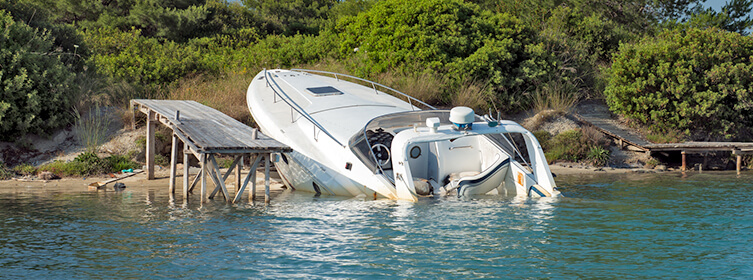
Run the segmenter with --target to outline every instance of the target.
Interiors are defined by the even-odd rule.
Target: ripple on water
[[[488,196],[471,199],[444,198],[423,200],[417,203],[382,200],[370,201],[296,193],[281,195],[269,205],[249,204],[229,205],[214,201],[202,206],[195,203],[172,205],[164,192],[78,193],[17,193],[0,196],[0,268],[8,278],[204,278],[552,278],[556,279],[607,278],[748,278],[753,274],[750,249],[753,245],[752,181],[750,177],[698,175],[685,178],[673,175],[652,175],[636,179],[627,176],[559,179],[558,184],[568,197],[555,199],[528,199]]]

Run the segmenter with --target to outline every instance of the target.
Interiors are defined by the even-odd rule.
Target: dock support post
[[[170,193],[173,194],[175,193],[175,189],[177,170],[177,163],[178,139],[179,141],[177,134],[173,133],[172,136],[171,159],[170,175],[169,190]]]
[[[238,163],[236,167],[236,191],[238,191],[240,189],[241,185],[241,180],[242,174],[241,174],[243,166],[243,155],[241,155],[236,158],[236,159],[238,162]]]
[[[206,176],[208,171],[207,168],[207,156],[204,152],[201,155],[201,169],[202,171],[200,177],[201,175],[201,202],[203,203],[207,201],[206,190],[207,185],[206,182]]]
[[[265,203],[269,204],[270,200],[270,177],[269,172],[270,166],[270,155],[272,155],[268,153],[264,155],[265,159]]]
[[[149,109],[147,116],[147,128],[146,151],[146,162],[147,176],[147,180],[154,180],[154,170],[155,148],[155,131],[156,125],[155,112]]]
[[[681,169],[682,171],[686,171],[687,170],[686,157],[686,153],[685,151],[681,151],[682,159],[682,165]]]
[[[184,146],[183,155],[183,189],[184,201],[188,201],[189,180],[190,176],[189,167],[190,169],[189,162],[189,152]]]
[[[739,150],[734,150],[733,153],[734,154],[736,155],[736,167],[737,175],[740,175],[741,173],[741,166],[742,158],[741,151]]]

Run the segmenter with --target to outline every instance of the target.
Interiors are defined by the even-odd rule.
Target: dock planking
[[[238,202],[249,180],[252,184],[251,200],[255,198],[255,170],[264,160],[265,166],[265,182],[266,192],[265,201],[269,202],[269,164],[273,153],[291,152],[291,148],[224,114],[217,110],[194,101],[176,100],[132,99],[131,104],[133,110],[137,110],[147,115],[147,179],[153,179],[154,161],[154,125],[158,122],[173,130],[173,141],[171,157],[170,193],[174,195],[175,183],[178,141],[184,142],[184,162],[188,162],[189,153],[194,155],[199,161],[201,165],[201,171],[196,176],[189,188],[188,177],[188,165],[184,164],[184,174],[183,187],[185,200],[198,181],[202,182],[201,189],[202,203],[206,198],[206,182],[207,176],[217,185],[208,198],[213,198],[216,193],[221,192],[229,202]],[[215,158],[215,154],[235,156],[233,163],[225,175],[221,174]],[[234,198],[230,198],[224,181],[235,169],[238,190]],[[253,157],[252,168],[241,185],[241,171],[243,156]]]
[[[608,117],[609,112],[597,109],[593,110],[583,110],[573,115],[577,120],[598,130],[614,140],[622,148],[627,148],[631,150],[645,152],[650,154],[655,153],[680,152],[682,156],[682,170],[687,170],[686,154],[691,153],[705,153],[719,151],[729,151],[736,156],[738,174],[740,173],[741,167],[741,155],[753,153],[753,143],[749,142],[700,142],[696,141],[677,143],[667,143],[659,144],[650,142],[629,130],[622,127]]]

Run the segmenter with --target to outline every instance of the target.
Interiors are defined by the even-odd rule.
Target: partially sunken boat
[[[247,93],[247,102],[252,115],[263,133],[293,148],[294,152],[281,155],[275,163],[278,172],[287,186],[295,189],[323,194],[346,196],[368,196],[415,201],[424,196],[447,195],[466,196],[488,194],[519,196],[546,197],[559,195],[540,144],[531,132],[514,122],[478,116],[468,107],[457,107],[450,110],[439,110],[421,101],[383,85],[348,75],[320,71],[296,69],[290,70],[263,70],[252,80]]]

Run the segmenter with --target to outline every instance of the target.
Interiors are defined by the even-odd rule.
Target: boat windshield
[[[386,149],[390,149],[392,140],[396,134],[405,129],[413,128],[414,125],[419,126],[425,126],[426,119],[435,117],[439,118],[441,123],[449,123],[450,110],[423,110],[421,111],[413,111],[390,114],[377,117],[368,122],[362,131],[353,136],[349,142],[350,149],[375,173],[381,166],[381,171],[390,170],[392,169],[390,161],[385,164],[377,165],[377,161],[383,161],[387,162],[387,158],[380,158],[380,156],[388,156],[388,153],[379,153],[381,145]],[[476,121],[483,121],[480,117],[476,115]]]

